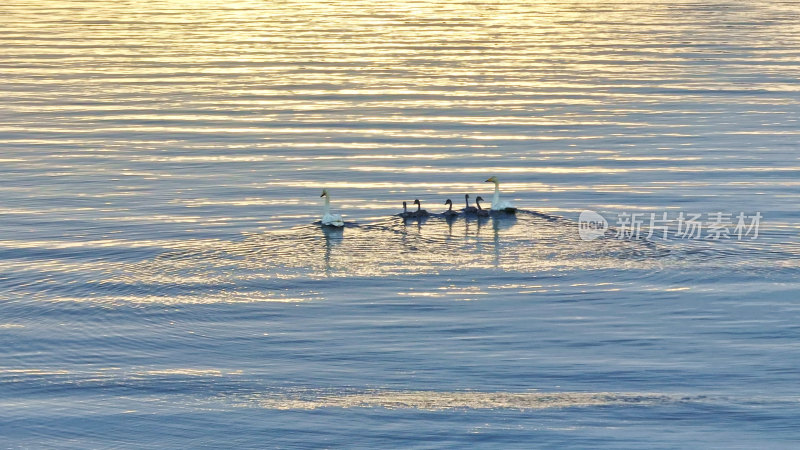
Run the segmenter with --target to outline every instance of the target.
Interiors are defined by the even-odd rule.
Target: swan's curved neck
[[[465,196],[465,203],[467,208],[469,207],[469,203],[468,201],[469,197],[467,196]]]
[[[495,189],[493,197],[493,205],[498,204],[499,202],[500,191],[499,188],[499,183],[497,182],[495,182]]]
[[[421,202],[420,202],[416,204],[418,205],[418,211],[422,210],[421,209]]]
[[[452,211],[452,203],[453,202],[449,203],[449,209],[447,210]]]
[[[324,207],[323,211],[324,215],[326,215],[330,214],[330,204],[329,197],[326,195],[324,198]]]
[[[476,204],[478,209],[481,210],[482,210],[482,208],[479,201],[477,200],[476,199]]]

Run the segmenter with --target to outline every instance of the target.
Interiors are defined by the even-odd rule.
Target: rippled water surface
[[[800,442],[800,53],[800,3],[791,1],[618,2],[600,1],[497,2],[429,1],[44,1],[9,0],[0,5],[0,431],[3,447],[377,447],[788,448]],[[621,213],[714,213],[762,215],[758,239],[614,239],[616,217]],[[460,208],[465,192],[491,200],[490,175],[501,179],[504,196],[520,208],[516,215],[401,220],[400,203],[418,198],[429,212],[441,212],[448,197]],[[585,209],[608,217],[613,228],[601,240],[581,241],[577,217]],[[320,228],[322,186],[331,192],[332,208],[348,222],[343,229]]]

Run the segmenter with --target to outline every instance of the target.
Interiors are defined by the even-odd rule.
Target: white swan
[[[491,211],[501,211],[509,213],[514,213],[518,209],[510,203],[505,201],[500,200],[499,182],[496,176],[493,176],[484,182],[491,182],[495,184],[495,189],[491,206]]]
[[[325,197],[325,201],[324,205],[323,214],[321,221],[322,225],[338,227],[343,227],[344,223],[341,215],[337,214],[330,214],[330,205],[329,194],[327,189],[323,189],[322,193],[320,197]]]

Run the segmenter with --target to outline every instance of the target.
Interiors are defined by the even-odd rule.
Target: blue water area
[[[781,1],[638,2],[594,1],[503,2],[426,0],[385,3],[353,0],[237,2],[12,0],[0,4],[0,426],[0,448],[461,448],[794,448],[800,441],[800,81],[800,3]],[[517,206],[516,214],[442,216],[447,198],[461,211],[466,193],[489,209],[494,201],[491,176],[498,177],[502,199]],[[321,227],[323,187],[330,193],[331,213],[344,215],[345,227]],[[401,204],[418,198],[427,218],[400,218]],[[601,217],[609,225],[589,240],[580,217]],[[682,235],[683,218],[700,215],[700,237]],[[665,213],[664,229],[649,226]],[[736,230],[740,213],[748,228]]]

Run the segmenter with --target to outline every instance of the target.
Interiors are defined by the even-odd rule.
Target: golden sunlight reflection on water
[[[604,240],[581,241],[575,223],[554,216],[520,211],[516,215],[446,220],[441,217],[402,220],[398,218],[337,229],[313,225],[283,230],[249,234],[240,240],[148,241],[134,247],[157,256],[140,261],[113,260],[115,254],[124,255],[124,241],[99,241],[73,242],[67,247],[51,244],[53,249],[92,249],[110,252],[110,258],[91,261],[53,259],[17,264],[0,264],[1,268],[20,277],[29,273],[30,282],[15,288],[39,300],[109,304],[194,304],[272,302],[300,302],[326,299],[326,294],[315,287],[287,284],[294,280],[356,279],[378,280],[396,277],[434,276],[443,278],[437,287],[421,289],[411,285],[394,293],[401,297],[428,297],[464,301],[507,292],[522,294],[561,292],[565,287],[556,282],[521,283],[519,278],[482,285],[463,281],[453,286],[452,277],[469,277],[474,274],[541,277],[563,272],[584,271],[627,270],[658,278],[658,273],[672,270],[675,277],[685,270],[715,270],[720,267],[752,273],[778,267],[788,269],[797,265],[777,254],[761,256],[744,261],[736,253],[758,244],[737,243],[732,246],[708,249],[703,242],[692,245],[657,241],[615,239],[611,231]],[[565,288],[572,292],[595,292],[616,291],[625,286],[623,280],[572,284]],[[91,295],[64,294],[62,287],[63,279],[85,282],[97,287]],[[643,290],[670,292],[686,289],[677,278],[675,283],[652,284],[639,280]],[[32,248],[41,248],[48,244],[40,242]],[[787,254],[798,249],[784,248]]]
[[[0,423],[5,445],[24,448],[189,447],[352,447],[510,447],[532,443],[547,447],[682,447],[688,435],[697,448],[796,444],[800,246],[800,82],[800,8],[797,1],[707,0],[376,1],[356,0],[5,0],[0,3],[0,364]],[[610,236],[619,213],[763,213],[759,240],[625,240]],[[515,217],[400,220],[401,203],[418,198],[430,212],[441,213],[448,198],[461,208],[465,194],[491,199],[493,174],[502,180],[503,198],[520,207]],[[612,228],[603,240],[580,241],[577,218],[588,209],[608,218]],[[322,187],[330,190],[333,213],[344,215],[345,229],[320,228]]]

